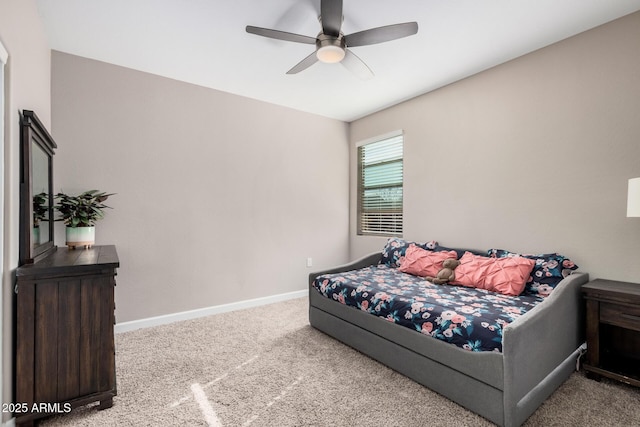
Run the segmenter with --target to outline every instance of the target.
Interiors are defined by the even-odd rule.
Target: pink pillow
[[[522,292],[535,264],[534,260],[522,257],[492,258],[475,255],[466,251],[460,259],[460,264],[455,270],[455,280],[449,283],[469,287],[473,287],[501,293],[507,295],[517,296]]]
[[[424,277],[428,276],[435,277],[439,271],[443,268],[442,264],[444,260],[451,258],[456,259],[457,255],[455,251],[450,251],[436,252],[423,249],[412,243],[407,249],[403,258],[400,264],[399,270],[406,273],[418,276]]]

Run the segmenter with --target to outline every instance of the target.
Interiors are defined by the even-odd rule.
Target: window
[[[383,235],[402,236],[403,226],[403,134],[397,132],[389,136],[374,142],[366,143],[358,147],[358,201],[357,222],[359,235]]]

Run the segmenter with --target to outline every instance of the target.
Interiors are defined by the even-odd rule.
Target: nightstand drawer
[[[603,302],[600,305],[600,322],[638,331],[640,331],[640,307],[636,306],[628,306]]]

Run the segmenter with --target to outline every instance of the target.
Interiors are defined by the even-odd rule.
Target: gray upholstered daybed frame
[[[312,326],[354,348],[436,392],[501,426],[519,426],[567,379],[575,368],[583,341],[582,314],[580,286],[588,281],[588,273],[575,273],[563,279],[547,299],[506,327],[503,332],[503,352],[471,352],[384,320],[370,314],[324,297],[312,285],[315,278],[322,274],[353,270],[380,263],[381,253],[376,253],[339,267],[309,274],[309,319]]]

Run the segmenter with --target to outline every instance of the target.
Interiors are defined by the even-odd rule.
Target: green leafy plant
[[[63,221],[67,227],[87,227],[94,226],[96,221],[104,217],[104,213],[103,209],[111,207],[102,204],[106,199],[114,193],[110,194],[96,190],[89,190],[77,196],[71,196],[61,193],[56,194],[55,199],[57,203],[54,207],[63,216],[57,221]]]
[[[33,196],[33,227],[35,228],[39,227],[40,222],[46,220],[47,209],[47,205],[48,197],[46,193],[42,192]]]

